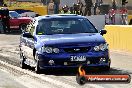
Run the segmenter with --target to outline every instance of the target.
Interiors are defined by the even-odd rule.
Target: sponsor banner
[[[115,74],[111,75],[86,75],[85,70],[81,68],[83,67],[81,66],[80,65],[78,72],[77,77],[76,75],[76,80],[78,84],[82,85],[86,83],[130,83],[131,79],[131,76],[128,74],[123,74],[125,75],[120,74],[116,75],[118,74],[114,75]]]

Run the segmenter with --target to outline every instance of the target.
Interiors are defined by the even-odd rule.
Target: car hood
[[[60,46],[66,44],[78,44],[93,43],[91,44],[96,43],[104,43],[105,41],[106,40],[102,37],[103,36],[98,33],[82,33],[80,34],[62,34],[48,35],[38,35],[36,39],[38,39],[37,42],[38,45],[36,46],[40,46],[38,47],[45,45],[45,46],[54,45],[59,45]]]

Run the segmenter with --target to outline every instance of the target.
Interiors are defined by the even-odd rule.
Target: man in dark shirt
[[[85,0],[86,6],[84,16],[88,15],[89,17],[91,14],[91,8],[93,4],[92,5],[92,0]]]
[[[54,14],[59,14],[59,8],[60,0],[53,0],[54,2]]]
[[[3,25],[4,30],[5,34],[7,31],[10,32],[10,26],[9,21],[10,17],[9,16],[9,12],[8,8],[4,7],[2,7],[0,12]]]

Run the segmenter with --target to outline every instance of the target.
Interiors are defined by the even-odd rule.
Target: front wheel
[[[27,67],[27,65],[23,62],[26,60],[22,52],[20,50],[20,66],[22,69],[26,69]]]
[[[110,66],[108,66],[104,67],[105,72],[106,71],[109,71],[110,70]]]
[[[100,68],[102,71],[109,71],[110,70],[110,66],[104,66]]]
[[[35,56],[36,63],[35,68],[35,72],[38,74],[42,73],[41,72],[41,70],[39,66],[39,61],[37,53]]]

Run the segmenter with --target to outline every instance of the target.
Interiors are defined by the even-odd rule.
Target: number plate
[[[71,56],[70,60],[71,58],[71,61],[86,61],[86,56]]]

